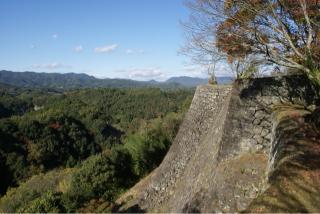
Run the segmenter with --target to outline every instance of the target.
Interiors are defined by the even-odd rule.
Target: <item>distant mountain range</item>
[[[126,79],[111,79],[107,78],[103,79],[99,79],[92,76],[86,74],[68,73],[63,74],[59,73],[49,73],[25,72],[15,72],[3,70],[0,73],[0,83],[12,85],[13,86],[29,88],[46,88],[63,89],[86,88],[106,87],[119,88],[153,87],[169,88],[188,87],[195,87],[201,84],[207,84],[209,79],[183,76],[179,77],[173,77],[164,82],[159,82],[154,80],[148,81],[138,81]],[[232,77],[218,77],[218,83],[222,84],[226,84],[232,82]]]

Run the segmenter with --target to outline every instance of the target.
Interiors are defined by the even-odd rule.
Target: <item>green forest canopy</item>
[[[96,205],[110,203],[122,192],[131,186],[153,169],[161,162],[176,134],[183,117],[190,104],[194,91],[190,89],[164,90],[153,88],[129,89],[84,89],[68,91],[61,93],[48,90],[36,90],[2,87],[0,99],[0,157],[1,177],[0,192],[3,196],[0,201],[0,210],[4,212],[73,212],[83,209],[91,212],[96,211]],[[36,179],[39,183],[35,185],[30,178]],[[57,188],[62,182],[65,188]],[[53,170],[57,172],[46,175]],[[104,207],[110,210],[110,205]],[[68,177],[67,181],[62,179]],[[69,176],[60,176],[65,174]]]

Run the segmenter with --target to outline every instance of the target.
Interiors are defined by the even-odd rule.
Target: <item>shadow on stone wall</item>
[[[255,98],[262,96],[270,96],[283,102],[287,102],[299,104],[309,105],[313,104],[320,105],[320,99],[315,99],[316,93],[315,86],[312,85],[306,75],[290,75],[292,76],[270,77],[251,79],[241,79],[236,81],[235,83],[241,92],[239,97],[242,99],[250,99]],[[266,104],[268,105],[268,103],[262,103],[263,105]]]
[[[318,119],[319,110],[312,114],[302,110],[282,106],[280,110],[275,111],[275,120],[278,120],[273,146],[272,153],[273,157],[272,170],[269,174],[269,180],[270,186],[265,192],[252,202],[245,212],[320,212],[320,127],[315,124],[314,120]]]
[[[319,136],[315,117],[310,117],[310,105],[318,105],[320,101],[316,97],[313,87],[305,76],[284,76],[242,80],[237,80],[233,86],[218,87],[208,86],[198,86],[190,108],[169,151],[160,166],[116,201],[119,205],[118,211],[130,212],[134,211],[141,212],[145,210],[151,212],[236,212],[249,208],[245,211],[254,212],[320,211],[320,197],[320,179],[319,174],[320,156]],[[278,109],[278,113],[272,117],[275,106],[288,104],[288,108]],[[269,177],[270,187],[266,190],[267,173]],[[271,173],[267,168],[272,168]],[[297,110],[293,108],[300,106]]]

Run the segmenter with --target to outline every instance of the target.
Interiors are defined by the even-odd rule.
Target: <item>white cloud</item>
[[[57,39],[58,38],[58,34],[53,34],[52,37],[53,39]]]
[[[183,70],[192,72],[193,71],[200,68],[198,67],[200,66],[192,65],[187,65],[183,67]]]
[[[203,67],[204,66],[194,65],[188,65],[186,66],[185,66],[181,69],[179,73],[180,73],[182,77],[183,76],[185,75],[186,76],[199,77],[203,78],[208,77],[207,68]]]
[[[31,49],[35,49],[36,46],[34,44],[30,44],[29,47]]]
[[[73,51],[75,52],[79,52],[83,51],[83,49],[82,45],[77,45],[79,46],[74,47]]]
[[[94,50],[94,52],[99,53],[109,53],[114,51],[118,46],[118,44],[113,44],[109,45],[100,47],[96,47]]]
[[[181,70],[182,73],[187,74],[189,75],[187,76],[200,77],[208,77],[209,75],[209,65],[186,65],[188,66],[184,66]],[[221,63],[217,63],[215,67],[215,75],[218,76],[233,76],[233,74],[230,68],[226,62],[219,62]]]
[[[233,76],[234,74],[231,69],[229,65],[228,66],[227,62],[223,63],[220,63],[216,65],[216,69],[215,72],[216,76]]]
[[[164,73],[158,68],[148,67],[150,68],[145,68],[137,69],[139,68],[131,69],[127,70],[128,76],[128,77],[134,79],[143,80],[158,79],[156,80],[162,79],[165,77]]]
[[[36,64],[32,65],[33,68],[38,69],[54,69],[67,68],[71,68],[71,66],[67,65],[66,65],[59,63],[53,62],[55,63],[41,64]]]

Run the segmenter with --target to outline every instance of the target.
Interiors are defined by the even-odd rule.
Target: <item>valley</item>
[[[120,89],[78,89],[62,92],[50,90],[29,89],[7,86],[1,87],[0,108],[0,142],[1,178],[1,191],[0,208],[1,212],[36,212],[41,201],[55,204],[46,211],[65,212],[75,212],[82,209],[94,212],[97,205],[108,204],[103,211],[111,210],[113,201],[120,193],[124,191],[155,168],[162,160],[174,139],[184,115],[190,104],[194,91],[190,89],[177,89],[164,91],[158,88]],[[92,205],[91,200],[97,200]]]

